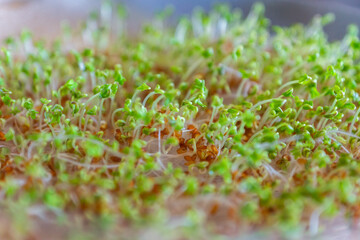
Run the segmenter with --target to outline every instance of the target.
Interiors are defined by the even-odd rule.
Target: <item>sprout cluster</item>
[[[297,236],[301,232],[317,235],[320,219],[340,215],[356,221],[360,216],[360,150],[360,129],[359,125],[360,101],[360,42],[356,26],[349,26],[347,35],[340,41],[329,42],[322,28],[333,19],[331,14],[316,18],[306,26],[299,24],[288,27],[270,26],[269,20],[264,17],[264,6],[256,3],[248,16],[242,16],[241,11],[222,5],[215,7],[209,14],[197,9],[190,17],[181,18],[175,28],[167,25],[168,9],[143,26],[135,38],[126,32],[126,14],[123,8],[104,3],[100,14],[92,14],[79,30],[72,30],[50,45],[42,41],[34,41],[30,32],[25,32],[18,38],[9,38],[4,42],[0,61],[0,203],[18,227],[17,234],[22,237],[33,231],[30,225],[33,219],[71,225],[77,222],[97,222],[97,230],[122,234],[139,228],[162,232],[179,231],[184,238],[205,239],[208,233],[231,235],[256,229],[272,229],[287,236]]]

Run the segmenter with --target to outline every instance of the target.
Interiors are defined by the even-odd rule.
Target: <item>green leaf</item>
[[[46,190],[43,197],[44,203],[48,206],[53,207],[57,207],[59,208],[63,206],[64,204],[64,200],[62,198],[54,189],[51,188]]]
[[[65,85],[65,87],[72,91],[76,90],[78,86],[78,83],[76,82],[72,79],[71,79],[67,81]]]
[[[138,91],[143,91],[152,89],[146,84],[144,83],[138,87],[137,88]]]
[[[243,113],[242,118],[243,120],[245,125],[247,128],[251,128],[252,127],[255,120],[256,120],[256,116],[255,113],[249,110],[247,110]]]
[[[175,137],[169,137],[168,139],[167,137],[165,144],[169,144],[173,146],[178,146],[179,142],[179,140]]]
[[[214,55],[214,51],[213,48],[208,48],[204,50],[203,49],[202,56],[205,58],[209,58],[213,56]]]
[[[190,195],[192,195],[196,193],[198,191],[199,185],[197,178],[189,176],[190,177],[185,178],[184,186],[185,188],[185,192]]]
[[[283,93],[282,95],[286,97],[292,97],[293,96],[293,92],[294,90],[295,89],[291,88],[290,89]]]
[[[103,155],[104,151],[102,144],[95,143],[91,141],[87,141],[87,140],[83,142],[83,147],[87,155],[91,157],[101,157]]]
[[[216,95],[214,95],[212,99],[212,107],[218,108],[222,106],[223,106],[223,99],[219,97]]]
[[[88,115],[93,115],[93,116],[97,114],[97,109],[99,108],[95,105],[96,106],[92,106],[94,107],[92,108],[86,112]]]
[[[9,128],[8,132],[5,134],[6,141],[10,141],[14,139],[15,134],[15,130],[14,132],[13,128]]]
[[[174,130],[178,131],[183,129],[184,127],[185,122],[185,118],[178,116],[180,117],[178,117],[175,119],[170,119],[170,124],[174,129]]]
[[[215,174],[222,177],[226,183],[231,183],[231,163],[229,159],[225,157],[221,157],[223,158],[219,159],[210,166],[210,174]]]
[[[322,168],[326,167],[327,165],[331,163],[330,158],[323,150],[317,150],[313,155],[313,159],[317,162],[319,167]]]

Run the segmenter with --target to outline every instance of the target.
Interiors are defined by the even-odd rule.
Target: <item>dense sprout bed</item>
[[[18,38],[9,38],[3,45],[0,61],[1,130],[0,157],[0,203],[11,227],[1,231],[11,237],[32,236],[37,222],[52,223],[62,228],[97,226],[93,230],[107,237],[124,235],[149,239],[162,234],[170,238],[208,239],[211,233],[234,236],[246,232],[268,229],[294,236],[301,232],[317,234],[320,219],[340,216],[355,221],[360,215],[359,157],[360,67],[359,63],[360,47],[357,28],[351,25],[342,41],[328,42],[322,27],[332,20],[332,15],[317,17],[307,26],[297,24],[290,27],[270,27],[262,5],[255,5],[248,17],[225,6],[217,6],[208,15],[198,10],[190,17],[182,18],[174,28],[167,27],[168,11],[161,13],[133,38],[126,33],[126,15],[122,8],[117,9],[104,4],[100,15],[92,15],[79,32],[66,29],[61,39],[50,46],[33,40],[27,31]]]

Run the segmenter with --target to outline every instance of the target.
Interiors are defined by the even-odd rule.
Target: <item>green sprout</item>
[[[121,233],[135,239],[149,229],[156,235],[170,233],[185,239],[200,239],[221,234],[222,239],[231,225],[235,236],[247,237],[243,230],[260,231],[269,229],[269,235],[287,238],[302,238],[317,237],[325,217],[343,217],[356,222],[360,217],[359,152],[360,142],[360,117],[359,72],[360,44],[357,27],[351,25],[342,40],[329,42],[323,27],[334,19],[332,15],[316,16],[309,24],[295,24],[289,27],[271,26],[262,4],[255,4],[248,16],[221,3],[208,12],[199,9],[170,26],[171,11],[167,9],[148,22],[134,35],[128,31],[129,16],[123,6],[107,0],[98,12],[93,13],[79,29],[67,28],[63,36],[50,45],[25,30],[19,37],[9,38],[3,44],[0,56],[0,173],[2,196],[1,205],[10,212],[22,213],[25,217],[20,222],[37,217],[29,226],[33,230],[11,231],[9,238],[20,239],[35,235],[38,222],[46,218],[47,224],[59,224],[70,233],[77,227],[93,226],[106,237]],[[6,219],[11,226],[15,220],[10,217]]]

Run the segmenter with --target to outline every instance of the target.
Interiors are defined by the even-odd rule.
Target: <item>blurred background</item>
[[[0,38],[17,34],[24,28],[31,30],[39,37],[52,38],[59,34],[61,27],[60,23],[65,20],[72,26],[77,26],[81,20],[85,18],[91,11],[98,10],[102,0],[0,0]],[[266,6],[266,14],[273,24],[280,25],[289,25],[296,22],[301,22],[306,23],[316,14],[324,14],[328,12],[333,12],[336,17],[336,21],[326,28],[330,39],[339,39],[344,35],[347,25],[351,23],[360,24],[360,0],[354,0],[262,0]],[[231,6],[242,8],[245,13],[249,10],[254,0],[151,0],[113,0],[122,3],[128,8],[130,18],[134,28],[136,28],[143,21],[153,16],[153,14],[170,5],[174,6],[175,10],[175,16],[172,20],[179,16],[190,13],[195,6],[201,6],[205,9],[209,9],[215,2],[228,2]]]

